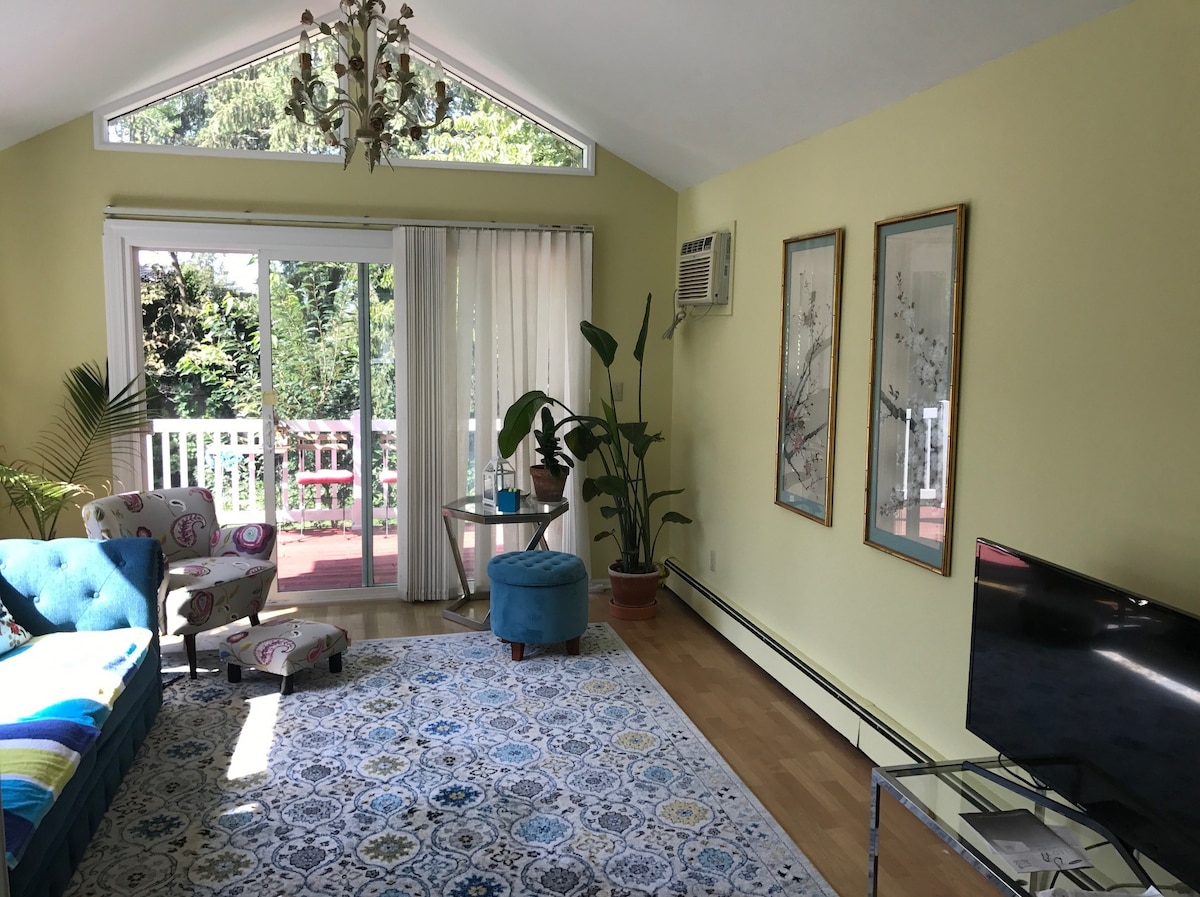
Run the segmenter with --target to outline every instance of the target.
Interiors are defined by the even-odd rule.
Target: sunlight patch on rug
[[[247,670],[237,686],[215,675],[177,682],[164,693],[163,711],[70,884],[69,897],[202,895],[212,897],[351,895],[355,897],[466,897],[643,895],[796,895],[834,897],[833,891],[607,624],[595,624],[584,634],[581,657],[569,657],[553,646],[513,664],[508,647],[486,632],[355,642],[339,675],[320,669],[297,674],[295,694],[279,697],[279,678]]]
[[[248,715],[237,736],[226,776],[228,780],[234,781],[268,771],[271,763],[271,751],[275,741],[275,734],[282,695],[276,692],[247,700],[249,707]]]

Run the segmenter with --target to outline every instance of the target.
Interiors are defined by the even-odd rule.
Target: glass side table
[[[1144,859],[1134,859],[1100,834],[1027,795],[1009,789],[992,780],[998,778],[1020,786],[1024,784],[1009,772],[1009,765],[994,758],[969,761],[949,761],[872,769],[868,875],[868,897],[878,897],[880,797],[887,792],[1003,893],[1015,897],[1027,897],[1041,890],[1060,886],[1073,890],[1103,891],[1125,886],[1143,894],[1150,882],[1146,878],[1148,872],[1160,890],[1178,883],[1174,878]],[[1049,826],[1066,826],[1084,848],[1092,867],[1017,873],[989,847],[980,834],[962,818],[963,813],[1002,811],[1024,809]],[[1055,802],[1066,803],[1052,792],[1035,792]]]
[[[444,618],[475,630],[485,631],[490,629],[490,610],[481,620],[463,612],[470,602],[487,599],[488,593],[474,591],[463,562],[455,525],[452,521],[459,520],[485,526],[512,524],[535,524],[535,530],[524,550],[532,550],[539,547],[546,550],[545,532],[551,522],[566,513],[569,507],[568,500],[546,503],[524,496],[517,511],[505,512],[484,504],[480,496],[467,496],[443,505],[441,513],[464,595],[441,612]],[[476,565],[482,560],[476,555]]]

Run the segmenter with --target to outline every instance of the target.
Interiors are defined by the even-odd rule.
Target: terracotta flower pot
[[[625,620],[646,620],[655,617],[657,609],[657,594],[663,578],[659,569],[646,573],[626,573],[619,571],[619,562],[615,562],[608,567],[612,594],[610,600],[610,612],[614,618]]]
[[[556,477],[549,472],[544,465],[531,465],[530,470],[534,494],[537,500],[543,502],[556,502],[562,500],[566,482],[569,471],[565,471],[560,477]]]

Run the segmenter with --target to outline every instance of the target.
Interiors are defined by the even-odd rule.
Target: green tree
[[[554,167],[580,167],[583,161],[581,148],[503,104],[459,81],[449,84],[452,95],[449,121],[437,129],[422,136],[419,141],[400,140],[389,154],[394,158],[426,158],[457,162]],[[433,67],[421,60],[413,62],[421,96],[432,96],[434,83]]]
[[[291,93],[295,48],[249,64],[114,119],[109,124],[110,140],[139,144],[315,154],[339,154],[340,148],[326,146],[318,129],[301,123],[283,111]],[[392,160],[424,158],[456,162],[557,167],[581,167],[583,149],[467,84],[451,79],[450,121],[416,140],[400,137],[387,154]],[[429,110],[422,120],[432,121],[433,66],[414,55],[413,64],[417,79],[417,95]],[[317,70],[330,70],[334,61],[330,41],[319,37],[310,44]]]
[[[349,264],[287,261],[274,264],[271,275],[272,361],[273,385],[278,395],[278,415],[284,418],[341,418],[358,405],[358,287],[357,266]]]
[[[290,92],[291,68],[295,53],[285,52],[247,65],[129,113],[110,122],[110,139],[128,143],[296,153],[329,154],[337,149],[325,146],[318,131],[301,124],[282,112]],[[330,49],[314,41],[314,50],[318,55]]]
[[[157,387],[151,410],[156,417],[219,418],[256,416],[260,407],[258,359],[259,355],[257,295],[237,289],[214,264],[212,256],[198,256],[182,264],[178,253],[171,252],[171,265],[146,265],[141,270],[141,283],[145,369],[148,381]]]

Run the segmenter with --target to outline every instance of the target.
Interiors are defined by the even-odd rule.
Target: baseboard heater
[[[810,665],[790,651],[776,639],[715,593],[672,560],[668,559],[664,566],[677,575],[698,593],[721,610],[791,665],[810,679],[823,690],[856,715],[867,725],[916,762],[935,762],[933,758]]]

